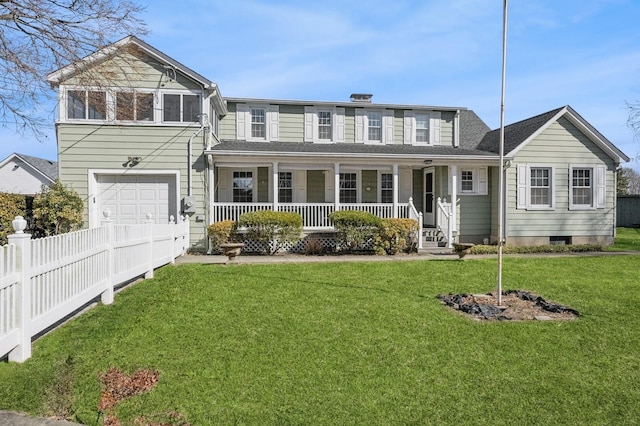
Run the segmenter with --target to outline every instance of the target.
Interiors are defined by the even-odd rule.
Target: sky
[[[500,127],[500,107],[502,58],[503,0],[326,0],[321,2],[285,0],[140,0],[147,8],[143,16],[151,32],[142,38],[154,47],[218,84],[223,96],[238,97],[328,101],[348,101],[351,93],[371,93],[375,103],[463,107],[473,110],[493,129]],[[627,124],[629,113],[627,104],[640,101],[640,0],[510,0],[508,9],[505,123],[510,124],[568,104],[634,161],[625,165],[640,170],[640,135],[635,136]],[[15,152],[56,160],[54,117],[52,113],[43,140],[17,133],[13,127],[0,127],[0,160]],[[42,110],[56,111],[54,102]]]

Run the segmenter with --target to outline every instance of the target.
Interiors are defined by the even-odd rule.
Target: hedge
[[[267,210],[246,213],[240,216],[237,226],[241,230],[246,230],[248,238],[261,244],[263,252],[271,255],[275,254],[287,245],[298,241],[301,237],[303,222],[301,215],[293,212],[284,212]]]
[[[351,252],[366,250],[367,243],[374,242],[378,235],[382,224],[382,219],[375,215],[364,211],[346,210],[331,212],[328,217],[333,223],[335,228],[338,232],[338,237],[337,242],[341,251]]]

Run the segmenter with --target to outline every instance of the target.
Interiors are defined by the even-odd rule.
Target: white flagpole
[[[505,208],[504,203],[505,190],[504,185],[504,112],[506,81],[507,22],[508,6],[508,0],[504,0],[503,15],[503,33],[502,56],[502,81],[501,98],[500,121],[499,162],[499,200],[498,213],[499,217],[498,224],[498,263],[497,302],[499,306],[502,305],[502,271],[503,245],[505,241],[504,230],[504,212]]]

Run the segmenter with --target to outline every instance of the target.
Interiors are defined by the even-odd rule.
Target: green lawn
[[[607,248],[608,251],[640,251],[640,228],[616,228],[616,234],[615,244],[612,246]]]
[[[99,306],[34,343],[33,358],[24,364],[0,363],[0,409],[47,415],[71,401],[75,420],[95,425],[100,394],[99,375],[112,365],[128,373],[140,368],[154,368],[160,372],[159,384],[152,392],[127,399],[115,411],[127,425],[140,415],[150,418],[175,410],[193,425],[224,424],[523,424],[639,424],[640,418],[640,289],[638,283],[640,255],[567,258],[505,258],[503,287],[525,289],[581,311],[581,319],[569,322],[480,323],[447,310],[436,298],[438,293],[491,291],[495,282],[496,260],[432,261],[259,265],[189,265],[159,269],[154,279],[141,282],[117,295],[114,306]]]

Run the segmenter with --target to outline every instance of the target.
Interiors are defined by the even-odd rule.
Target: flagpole
[[[502,80],[501,97],[500,120],[499,163],[499,178],[498,225],[498,267],[497,290],[497,302],[499,306],[502,305],[502,278],[503,256],[503,246],[505,242],[504,231],[504,212],[505,208],[504,203],[505,190],[504,185],[504,121],[506,78],[507,25],[508,4],[508,0],[504,0],[503,7],[503,23],[502,58]]]

